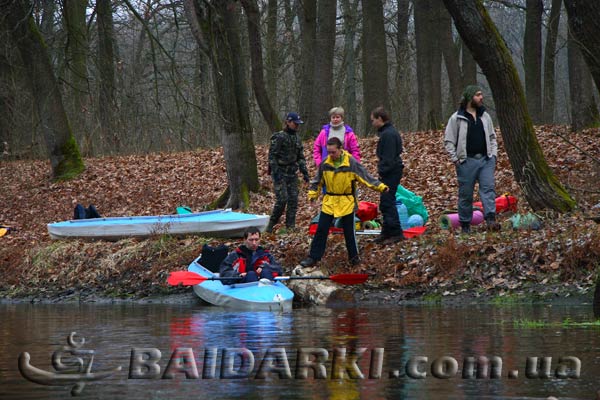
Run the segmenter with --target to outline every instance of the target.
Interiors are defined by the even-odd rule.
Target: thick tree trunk
[[[418,130],[438,129],[441,122],[441,51],[438,39],[439,32],[438,25],[439,8],[442,4],[437,0],[420,0],[415,3],[415,33],[417,53],[418,111]]]
[[[554,124],[554,105],[556,97],[555,72],[556,58],[556,40],[558,37],[558,29],[560,21],[560,10],[562,6],[562,0],[552,0],[552,8],[548,22],[548,27],[546,37],[546,46],[544,52],[544,97],[542,107],[543,124]]]
[[[382,106],[389,111],[388,79],[388,67],[386,39],[384,25],[384,20],[383,5],[381,1],[376,1],[362,0],[363,9],[362,56],[363,86],[363,94],[364,132],[367,134],[373,132],[370,122],[370,113],[375,107]]]
[[[571,116],[571,130],[576,132],[591,127],[597,126],[600,121],[596,104],[593,93],[593,81],[587,65],[584,60],[577,42],[571,38],[568,42],[569,91],[570,92]]]
[[[474,58],[470,50],[464,43],[460,38],[461,57],[462,71],[462,83],[461,87],[464,88],[469,85],[473,85],[477,83],[477,63]]]
[[[562,212],[573,210],[575,202],[563,187],[547,164],[535,134],[531,120],[528,114],[525,98],[518,74],[512,60],[511,56],[495,26],[481,2],[454,0],[443,0],[453,18],[458,31],[465,43],[471,50],[475,59],[487,78],[492,90],[505,146],[515,178],[522,189],[524,195],[533,210],[550,209]]]
[[[454,41],[452,29],[452,20],[450,15],[441,3],[440,5],[441,9],[440,12],[439,26],[440,32],[440,44],[448,76],[449,86],[449,97],[448,108],[445,113],[447,118],[456,108],[456,104],[460,102],[462,90],[462,82],[459,62],[460,58],[460,50],[458,46]]]
[[[113,120],[116,109],[115,102],[115,74],[114,51],[114,33],[112,9],[110,0],[97,0],[96,5],[98,32],[98,54],[97,58],[98,80],[98,117],[101,133],[101,137],[108,138],[112,138],[112,150],[118,153],[120,149],[120,140]]]
[[[300,70],[299,105],[299,112],[304,121],[306,126],[311,125],[314,118],[312,114],[312,106],[311,102],[313,98],[314,83],[315,69],[315,60],[317,25],[317,0],[303,0],[299,17],[300,23],[300,33],[301,47]],[[306,129],[303,136],[309,137],[311,133]]]
[[[524,40],[525,81],[526,87],[526,96],[528,109],[534,124],[540,124],[542,117],[542,79],[541,75],[542,69],[542,16],[544,7],[542,0],[527,0],[526,5],[526,20]]]
[[[580,44],[580,49],[592,75],[597,88],[600,90],[600,1],[584,0],[564,0],[565,7],[567,11],[570,30]]]
[[[256,0],[241,0],[242,4],[248,20],[247,24],[252,70],[252,83],[255,96],[263,117],[271,132],[275,132],[281,130],[281,122],[277,116],[272,106],[271,99],[274,99],[269,95],[269,91],[266,87],[264,81],[262,55],[262,47],[260,37],[260,18],[258,6]]]
[[[67,89],[69,104],[69,114],[72,128],[79,143],[81,143],[84,155],[90,153],[89,145],[90,143],[87,122],[90,107],[87,71],[87,61],[88,45],[86,21],[86,12],[87,0],[65,0],[63,9],[67,35],[66,63],[69,81]]]
[[[18,48],[29,78],[29,83],[40,121],[40,126],[44,136],[50,159],[54,179],[69,179],[81,173],[85,167],[76,141],[71,130],[63,104],[62,97],[50,61],[46,47],[33,19],[25,7],[27,2],[17,1],[5,1],[0,4],[0,14],[5,15],[12,34],[13,41]]]
[[[411,130],[411,112],[408,111],[413,103],[410,94],[411,81],[412,73],[410,65],[410,59],[408,30],[411,11],[410,4],[410,0],[399,0],[397,6],[398,10],[397,17],[397,39],[398,45],[396,83],[396,92],[392,97],[396,102],[397,116],[395,120],[397,124],[396,127],[401,130]]]
[[[544,56],[544,74],[543,103],[542,107],[543,111],[543,123],[548,124],[554,124],[555,94],[555,69],[556,47],[560,18],[562,4],[562,0],[552,0],[552,7],[548,22],[546,41]]]
[[[197,0],[185,0],[184,5],[192,31],[200,47],[210,55],[218,105],[222,122],[221,143],[223,147],[227,173],[227,179],[230,195],[225,206],[233,208],[246,208],[249,204],[249,192],[259,190],[256,156],[251,124],[244,61],[239,56],[242,52],[240,40],[240,16],[238,4],[234,1],[201,2]]]
[[[333,74],[334,54],[336,34],[336,20],[337,0],[318,0],[318,6],[317,29],[317,41],[316,45],[314,77],[312,81],[314,83],[312,103],[311,120],[306,124],[305,133],[311,133],[313,138],[317,136],[323,124],[329,122],[329,116],[327,112],[333,105]]]
[[[278,77],[277,73],[279,69],[280,65],[278,54],[278,28],[278,0],[268,0],[267,7],[267,31],[265,44],[266,54],[266,59],[267,93],[276,109],[277,99],[277,85]],[[257,28],[259,28],[261,24],[257,24]],[[258,4],[255,9],[258,11]],[[258,22],[261,22],[258,17]],[[260,36],[260,30],[258,29],[259,34]]]
[[[352,2],[349,0],[341,0],[341,8],[344,19],[344,28],[345,32],[344,39],[344,55],[346,63],[346,73],[344,90],[345,108],[345,122],[358,131],[356,125],[358,114],[357,108],[356,81],[356,60],[355,43],[357,19],[356,11],[358,4],[358,0]]]

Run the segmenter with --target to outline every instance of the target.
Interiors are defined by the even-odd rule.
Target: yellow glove
[[[319,192],[315,190],[309,190],[308,193],[308,199],[311,201],[317,200],[319,196]]]

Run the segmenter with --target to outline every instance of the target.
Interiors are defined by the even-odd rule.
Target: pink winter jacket
[[[318,167],[327,156],[327,141],[329,137],[330,124],[325,124],[314,142],[313,152],[314,162]],[[347,151],[360,163],[360,151],[357,139],[355,134],[350,126],[345,125],[344,145],[343,148]]]

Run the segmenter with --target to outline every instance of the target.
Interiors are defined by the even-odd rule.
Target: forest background
[[[269,212],[263,201],[271,182],[264,176],[266,159],[263,146],[288,110],[298,111],[306,122],[301,132],[308,150],[332,106],[344,106],[347,120],[364,143],[368,166],[375,161],[368,114],[378,104],[391,110],[394,123],[406,138],[413,175],[406,185],[424,196],[436,213],[453,204],[455,188],[450,165],[442,161],[441,129],[458,104],[463,86],[477,82],[484,88],[486,105],[502,135],[506,153],[501,158],[499,188],[520,195],[522,206],[535,211],[567,212],[577,209],[592,213],[598,201],[598,129],[598,110],[600,3],[573,0],[399,1],[364,0],[120,1],[101,0],[27,1],[5,0],[0,2],[0,133],[3,197],[0,222],[24,228],[14,240],[19,243],[42,237],[43,225],[53,219],[70,217],[72,201],[88,201],[101,196],[94,189],[104,180],[111,188],[100,208],[111,215],[170,212],[177,201],[190,203],[198,209],[209,204]],[[160,186],[165,178],[196,188],[196,193]],[[15,266],[23,250],[14,254],[4,251],[5,259]],[[209,199],[192,181],[212,185]],[[580,245],[589,250],[592,237],[588,228]],[[28,199],[38,198],[34,212],[27,212]],[[134,170],[135,179],[127,182],[122,170]],[[157,183],[153,194],[135,185],[149,185]],[[214,183],[200,179],[209,170]],[[435,177],[426,168],[437,162]],[[38,159],[50,159],[50,169],[42,164]],[[586,272],[598,265],[586,261]],[[400,265],[407,265],[411,260],[395,260]],[[152,155],[167,152],[180,156]]]

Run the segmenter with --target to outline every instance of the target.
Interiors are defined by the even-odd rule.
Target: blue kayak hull
[[[202,235],[214,237],[242,237],[245,229],[249,227],[257,227],[260,231],[264,231],[269,221],[269,215],[260,215],[240,213],[229,210],[216,210],[198,213],[152,216],[140,216],[85,219],[65,221],[48,224],[48,231],[52,239],[82,238],[93,239],[104,239],[113,240],[128,237],[146,237],[166,234],[173,235]]]
[[[292,291],[281,282],[276,281],[274,282],[264,279],[258,282],[225,285],[219,280],[207,280],[193,287],[194,292],[202,299],[207,302],[214,305],[238,310],[261,311],[286,311],[291,310],[294,295]],[[208,278],[218,276],[218,274],[214,274],[200,264],[200,257],[189,265],[188,270]]]

